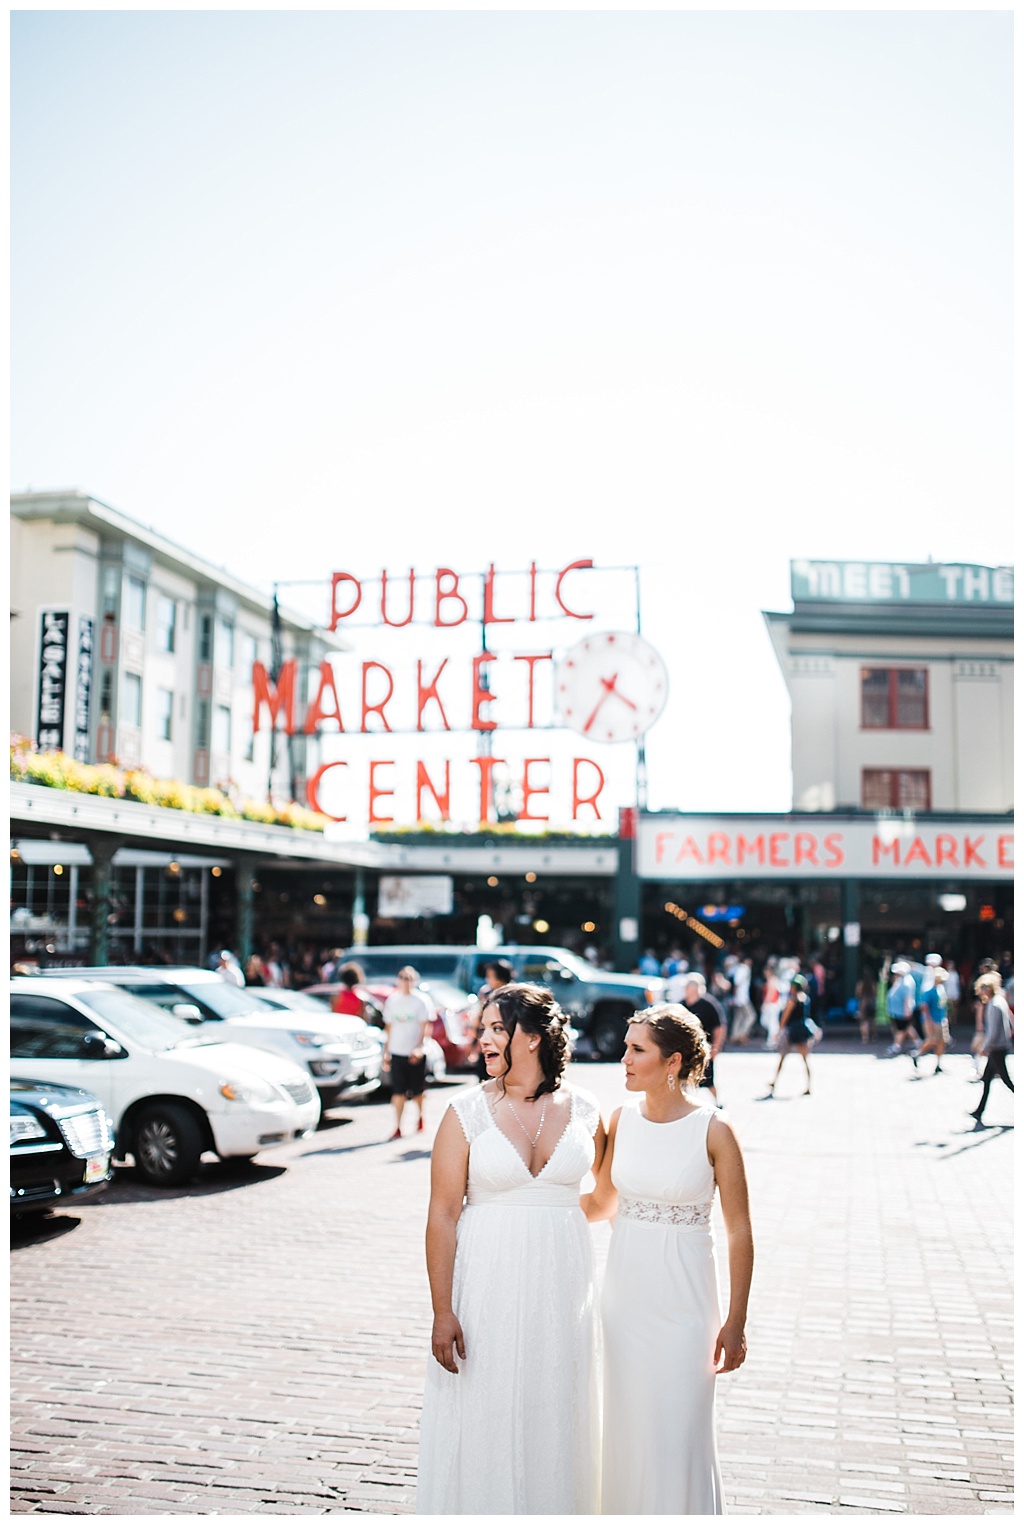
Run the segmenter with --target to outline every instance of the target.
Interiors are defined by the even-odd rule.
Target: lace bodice
[[[516,1147],[496,1124],[482,1086],[455,1099],[452,1104],[470,1146],[467,1202],[470,1206],[497,1203],[505,1205],[540,1205],[544,1201],[565,1204],[576,1201],[582,1179],[592,1167],[594,1156],[594,1136],[600,1117],[599,1105],[591,1094],[573,1087],[565,1087],[571,1099],[570,1117],[544,1168],[534,1177]]]

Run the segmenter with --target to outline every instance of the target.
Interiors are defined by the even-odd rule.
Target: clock
[[[668,697],[668,675],[660,654],[635,632],[606,632],[591,634],[573,646],[557,664],[554,677],[556,706],[564,723],[589,740],[610,743],[630,741],[641,737],[661,715]]]

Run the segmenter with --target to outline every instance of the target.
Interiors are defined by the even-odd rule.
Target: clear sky
[[[79,487],[252,582],[456,567],[559,565],[578,558],[642,565],[643,630],[667,661],[673,698],[648,739],[652,807],[783,810],[790,805],[788,699],[759,611],[788,606],[790,557],[1005,562],[1011,559],[1012,16],[1011,12],[24,12],[12,17],[13,488]]]

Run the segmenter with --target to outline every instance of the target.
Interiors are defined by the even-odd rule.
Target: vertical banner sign
[[[67,610],[50,610],[42,612],[38,700],[37,746],[39,750],[60,749],[63,745],[63,738],[68,645],[69,614]]]
[[[79,621],[79,626],[74,705],[74,734],[73,755],[76,761],[89,763],[90,703],[93,662],[94,626],[91,617],[81,615]]]

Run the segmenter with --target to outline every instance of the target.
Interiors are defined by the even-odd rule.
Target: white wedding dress
[[[608,1255],[602,1298],[604,1342],[604,1446],[601,1511],[606,1514],[718,1515],[725,1512],[716,1443],[714,1350],[721,1319],[711,1214],[716,1183],[707,1153],[707,1132],[714,1110],[705,1106],[671,1123],[654,1123],[643,1117],[636,1103],[622,1107],[616,1132],[612,1173],[619,1203]]]
[[[416,1511],[422,1514],[591,1514],[599,1512],[599,1411],[593,1254],[589,1227],[579,1205],[580,1183],[592,1166],[599,1107],[588,1093],[566,1086],[571,1099],[570,1119],[545,1167],[534,1178],[514,1144],[496,1124],[483,1088],[468,1092],[452,1103],[470,1145],[467,1198],[458,1225],[452,1302],[465,1337],[466,1359],[455,1376],[429,1357],[422,1414]]]

